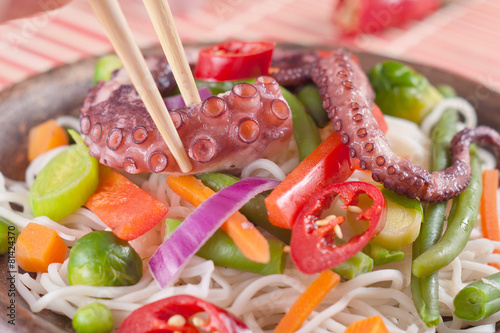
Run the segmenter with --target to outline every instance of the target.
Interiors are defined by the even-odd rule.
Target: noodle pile
[[[300,273],[289,259],[284,274],[265,276],[214,266],[212,261],[194,257],[189,263],[173,286],[161,289],[153,279],[148,269],[147,261],[161,243],[164,237],[163,222],[131,243],[144,261],[145,272],[141,280],[134,286],[118,287],[70,286],[66,278],[68,259],[62,264],[50,264],[48,273],[38,274],[33,279],[28,273],[18,273],[16,277],[16,288],[34,313],[47,309],[72,318],[79,307],[97,300],[111,309],[117,327],[129,313],[147,303],[178,294],[188,294],[205,299],[241,317],[253,332],[272,332],[274,327],[296,299],[316,277]],[[333,289],[298,332],[302,333],[311,332],[343,332],[347,326],[354,321],[378,314],[382,315],[389,332],[434,332],[421,321],[413,303],[410,290],[411,246],[402,249],[405,253],[405,260],[377,267],[373,271],[341,283]],[[440,323],[437,329],[439,333],[466,332],[495,332],[495,323],[500,321],[500,312],[482,321],[471,323],[453,317],[453,296],[470,281],[498,272],[487,263],[500,263],[500,255],[492,253],[495,248],[500,250],[500,243],[482,239],[479,222],[467,245],[459,257],[439,272],[441,313],[445,321]],[[28,192],[35,175],[62,147],[36,159],[26,171],[26,183],[11,181],[0,174],[0,215],[10,220],[21,230],[30,220],[53,228],[70,247],[76,240],[92,230],[105,230],[106,226],[89,210],[81,208],[58,223],[44,217],[33,218],[30,210]],[[410,151],[412,162],[426,168],[429,162],[429,138],[415,123],[387,116],[389,128],[387,136],[393,150],[407,156]],[[194,208],[168,189],[164,174],[126,175],[170,209],[166,217],[177,218],[186,218]],[[243,170],[242,177],[263,176],[282,180],[298,163],[295,143],[291,141],[289,150],[274,161],[258,159]],[[372,181],[368,173],[356,171],[350,180]],[[66,126],[78,127],[77,119],[63,118]],[[14,202],[22,207],[22,212],[13,210],[8,202]],[[476,121],[465,114],[467,126],[474,126]],[[489,167],[492,159],[485,153],[484,163]],[[454,98],[452,107],[462,109]],[[437,107],[443,110],[451,105],[445,104]],[[433,124],[425,123],[426,133]],[[472,324],[476,327],[462,330]],[[328,129],[321,134],[328,135]]]

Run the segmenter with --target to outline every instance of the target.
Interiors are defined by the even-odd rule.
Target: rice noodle
[[[131,243],[144,261],[145,272],[137,285],[122,287],[69,286],[67,278],[68,259],[62,264],[51,264],[47,273],[37,274],[35,278],[27,274],[17,274],[16,288],[35,313],[47,309],[71,318],[79,307],[97,300],[109,307],[113,314],[116,327],[131,312],[144,304],[177,294],[188,294],[207,299],[217,305],[226,308],[243,319],[253,332],[270,332],[296,299],[316,277],[300,273],[288,258],[285,273],[266,276],[215,266],[212,261],[196,257],[192,258],[174,285],[160,289],[147,269],[147,260],[163,240],[165,230],[162,222],[156,227]],[[381,314],[390,332],[434,332],[421,321],[413,303],[410,288],[411,254],[409,247],[404,249],[406,257],[403,261],[378,267],[373,271],[340,283],[328,294],[320,305],[297,332],[301,333],[312,332],[323,333],[342,332],[351,322],[376,314]],[[492,253],[493,249],[500,249],[500,243],[481,238],[481,232],[479,224],[472,234],[471,239],[458,258],[439,272],[441,315],[450,317],[439,324],[437,331],[441,333],[470,332],[495,332],[495,322],[500,321],[500,313],[477,323],[465,322],[453,317],[453,297],[465,284],[498,271],[487,263],[494,262],[500,263],[500,255]],[[12,221],[21,230],[31,221],[50,226],[70,245],[91,230],[107,230],[105,224],[89,210],[81,208],[58,223],[44,217],[32,218],[27,194],[35,176],[50,159],[65,148],[58,148],[40,156],[26,170],[26,183],[13,182],[0,174],[0,215]],[[387,135],[390,144],[395,151],[408,156],[413,162],[423,166],[428,165],[429,138],[417,125],[407,121],[387,116],[389,127]],[[128,177],[169,208],[167,217],[186,218],[194,208],[168,188],[163,174],[151,174],[146,177],[142,175]],[[282,179],[298,164],[296,143],[292,140],[289,149],[273,161],[264,159],[253,162],[242,173],[243,177],[259,174]],[[367,172],[356,171],[349,180],[373,181]],[[449,100],[438,107],[444,109],[457,104],[456,100]],[[14,202],[22,206],[22,212],[12,210],[9,202]],[[71,127],[75,125],[71,119],[64,119],[63,123]],[[330,126],[322,131],[322,136],[328,135],[332,130]],[[432,118],[426,119],[425,126],[429,127]],[[475,328],[461,329],[474,324]]]

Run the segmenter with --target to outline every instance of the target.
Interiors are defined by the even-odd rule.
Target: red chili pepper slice
[[[195,70],[195,78],[208,81],[219,81],[236,80],[250,78],[268,74],[275,43],[263,41],[252,42],[240,41],[230,41],[210,46],[200,51],[198,61]]]
[[[195,333],[199,332],[198,328],[206,332],[233,333],[251,333],[247,326],[238,318],[234,315],[208,302],[193,296],[187,295],[178,295],[167,298],[145,305],[134,311],[125,319],[118,329],[116,333],[155,333],[180,332]],[[206,313],[209,317],[209,321],[204,325],[197,327],[190,322],[190,318],[197,313]],[[179,326],[169,325],[168,320],[175,315],[181,315],[186,321],[185,325]]]
[[[376,230],[380,230],[385,222],[386,205],[384,196],[376,186],[363,182],[345,182],[331,185],[315,195],[304,207],[294,224],[291,241],[291,254],[297,268],[307,274],[318,273],[336,266],[349,259],[362,249],[374,235]],[[343,201],[342,209],[357,204],[357,197],[364,193],[373,200],[372,206],[364,211],[358,218],[367,220],[369,224],[368,229],[362,233],[354,236],[346,244],[336,244],[333,228],[343,222],[343,217],[334,218],[324,224],[317,225],[322,211],[328,208],[335,197],[339,196]]]
[[[353,172],[349,150],[341,141],[341,135],[335,131],[326,139],[291,172],[270,194],[265,200],[266,207],[268,211],[269,220],[273,225],[284,228],[291,229],[301,210],[314,194],[334,183],[344,182]]]

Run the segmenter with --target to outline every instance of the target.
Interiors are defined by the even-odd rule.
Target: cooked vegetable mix
[[[482,126],[456,134],[459,123],[458,110],[446,110],[428,138],[417,125],[438,102],[440,110],[451,108],[452,86],[432,86],[424,76],[397,62],[380,63],[369,73],[376,99],[356,57],[342,50],[308,51],[279,50],[269,66],[274,43],[233,41],[202,50],[196,71],[203,103],[184,106],[167,65],[157,58],[150,65],[189,156],[213,156],[213,160],[192,159],[203,165],[188,175],[173,174],[171,153],[161,154],[161,140],[138,112],[143,106],[130,87],[121,85],[126,76],[117,57],[105,57],[96,64],[95,83],[83,107],[80,119],[86,144],[103,165],[97,163],[77,133],[70,131],[76,142],[43,166],[45,156],[32,162],[36,174],[27,173],[31,207],[25,207],[25,193],[0,204],[0,249],[14,255],[21,270],[15,284],[34,312],[49,309],[72,318],[75,332],[108,332],[119,326],[117,333],[144,331],[191,332],[309,331],[342,332],[417,332],[480,325],[491,331],[494,325],[481,320],[499,311],[499,274],[487,275],[500,265],[496,241],[499,237],[497,202],[498,170],[482,170],[475,145],[471,146],[472,179],[464,192],[452,199],[450,214],[446,210],[447,202],[429,204],[437,194],[467,181],[459,169],[429,174],[418,163],[426,167],[430,140],[433,170],[442,170],[450,164],[449,150],[458,161],[468,161],[469,142],[500,142],[500,138]],[[136,172],[150,172],[153,157],[163,156],[164,173],[130,175],[136,166]],[[436,189],[435,175],[449,175],[450,182]],[[0,177],[0,187],[16,189],[20,185]],[[454,298],[455,316],[441,305],[444,296],[447,305]],[[473,230],[481,208],[482,230]],[[103,114],[116,112],[114,117],[96,118],[97,109]],[[225,150],[230,159],[219,159],[218,150]],[[421,125],[422,129],[437,118],[434,114]],[[225,121],[234,125],[220,131]],[[383,112],[412,121],[385,116]],[[196,117],[205,120],[195,127]],[[261,155],[262,147],[273,147]],[[269,73],[273,78],[256,76]],[[127,108],[135,117],[123,113]],[[448,226],[442,235],[445,218]],[[289,125],[278,127],[285,119]],[[47,160],[56,153],[48,151]]]
[[[282,242],[271,239],[267,239],[270,251],[270,259],[268,263],[263,264],[252,261],[246,258],[236,246],[233,241],[226,233],[221,230],[217,230],[204,244],[195,254],[201,257],[213,261],[215,265],[237,269],[243,271],[248,271],[264,275],[277,274],[282,274],[285,268],[286,254],[283,250],[284,246]],[[166,224],[167,227],[166,234],[167,239],[178,227],[182,221],[174,219],[167,219]]]

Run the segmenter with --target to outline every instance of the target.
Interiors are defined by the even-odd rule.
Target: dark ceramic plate
[[[28,79],[0,93],[0,171],[6,176],[13,179],[23,179],[25,169],[28,163],[26,157],[26,146],[28,130],[35,125],[48,119],[67,114],[77,115],[80,106],[91,84],[91,79],[95,62],[93,58],[66,65]],[[15,290],[10,290],[9,272],[7,266],[7,255],[2,255],[0,259],[0,332],[8,333],[15,332],[58,333],[72,331],[71,323],[67,318],[48,311],[35,314],[31,313],[26,303]],[[433,84],[450,84],[456,89],[458,95],[469,100],[478,111],[479,122],[500,129],[500,95],[478,83],[447,72],[423,65],[411,64],[413,68],[427,76]],[[369,70],[377,63],[388,58],[372,54],[362,53],[358,57],[365,71]],[[11,304],[15,307],[12,317],[9,317]],[[15,319],[15,326],[8,323],[10,319]]]

